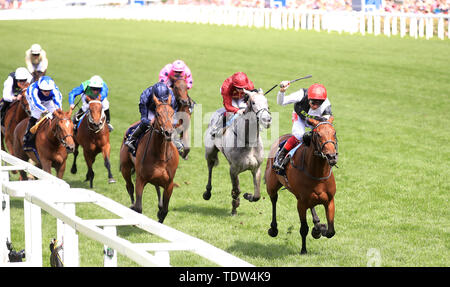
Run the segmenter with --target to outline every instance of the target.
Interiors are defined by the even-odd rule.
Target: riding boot
[[[284,170],[285,158],[289,151],[285,148],[283,147],[279,152],[276,157],[273,164],[272,169],[278,173],[278,174]]]
[[[128,138],[124,143],[127,147],[128,146],[131,152],[134,152],[136,148],[136,142],[139,137],[148,129],[148,126],[142,123],[139,124],[139,125]]]
[[[106,122],[108,126],[109,131],[111,132],[115,129],[113,127],[110,123],[110,113],[109,109],[105,110],[104,110],[106,117]]]
[[[179,155],[182,155],[184,151],[184,146],[181,140],[179,139],[173,139],[173,142],[178,151]]]
[[[84,111],[80,108],[74,116],[72,122],[73,120],[74,128],[74,135],[76,135],[77,131],[78,124],[80,120],[84,113]]]
[[[34,138],[35,135],[31,133],[30,129],[36,124],[37,120],[36,118],[32,117],[30,117],[27,128],[26,132],[23,138],[23,147],[24,151],[29,151],[34,146],[33,142]]]
[[[2,106],[0,112],[1,121],[1,125],[4,126],[4,124],[6,112],[11,103],[12,102],[10,102],[3,100],[2,102]]]

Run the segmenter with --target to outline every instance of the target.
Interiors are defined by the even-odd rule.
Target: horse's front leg
[[[136,176],[136,180],[135,191],[136,199],[134,203],[130,208],[139,213],[142,213],[142,200],[143,192],[146,182],[143,181],[140,177]]]
[[[307,222],[306,215],[307,208],[305,204],[300,201],[302,200],[298,199],[297,200],[297,207],[301,225],[300,228],[300,234],[302,238],[302,246],[300,255],[301,254],[305,254],[307,253],[306,244],[306,239],[309,229]]]
[[[260,198],[260,188],[261,174],[261,170],[260,166],[256,169],[252,170],[253,180],[254,190],[254,194],[245,193],[243,196],[243,197],[251,202],[255,202],[259,200]]]
[[[326,228],[327,228],[325,224],[320,224],[320,220],[316,212],[314,207],[312,207],[310,208],[311,212],[314,226],[311,233],[312,237],[316,239],[319,239]]]
[[[91,188],[93,188],[93,181],[95,174],[92,167],[94,162],[95,162],[95,157],[96,155],[92,153],[89,153],[85,148],[84,151],[84,156],[88,169],[87,174],[86,172],[86,177],[85,181],[89,181],[90,187]]]
[[[56,174],[58,178],[62,179],[65,171],[66,165],[66,159],[62,164],[54,168],[56,169]]]
[[[230,174],[232,185],[232,189],[231,193],[232,197],[232,210],[231,215],[233,216],[237,214],[237,208],[239,207],[240,203],[239,194],[240,196],[240,190],[238,174],[235,171],[234,172],[232,167],[230,167]]]
[[[116,183],[116,181],[113,177],[111,170],[110,157],[110,148],[109,144],[104,148],[103,148],[102,152],[104,160],[104,165],[106,168],[108,172],[108,183]]]
[[[79,144],[75,141],[75,145],[73,162],[71,169],[71,173],[74,174],[78,173],[77,172],[77,167],[76,163],[77,157],[79,153],[78,148],[79,148]]]
[[[164,223],[163,222],[168,213],[168,209],[169,203],[172,193],[174,185],[172,181],[168,186],[164,188],[163,198],[162,203],[162,208],[158,211],[157,215],[160,223]]]
[[[330,238],[334,236],[335,235],[334,222],[335,209],[334,198],[325,206],[326,215],[327,219],[328,228],[325,232],[325,230],[322,231],[322,235],[327,236],[325,237]]]
[[[161,210],[163,206],[163,203],[161,195],[160,188],[158,185],[155,185],[155,189],[157,193],[158,201],[158,209]]]

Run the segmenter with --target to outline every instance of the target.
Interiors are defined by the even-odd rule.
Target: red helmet
[[[327,96],[327,92],[325,88],[322,84],[315,83],[309,87],[307,92],[309,101],[310,100],[326,100]]]
[[[234,87],[239,88],[246,88],[248,84],[248,78],[246,74],[242,72],[238,72],[232,75],[232,83]]]

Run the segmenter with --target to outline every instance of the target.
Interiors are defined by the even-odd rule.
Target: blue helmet
[[[164,101],[167,101],[169,97],[169,89],[166,84],[165,84],[161,82],[157,82],[153,87],[153,92],[157,99]]]
[[[43,76],[39,79],[38,84],[38,86],[40,90],[48,91],[51,90],[55,89],[56,86],[55,83],[51,77],[47,76]]]

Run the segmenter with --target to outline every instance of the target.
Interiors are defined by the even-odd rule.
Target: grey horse
[[[247,104],[243,115],[234,114],[233,117],[234,121],[226,128],[218,133],[212,134],[218,124],[222,123],[222,116],[224,108],[217,110],[211,118],[205,137],[205,157],[207,161],[208,169],[208,182],[203,197],[205,200],[209,200],[211,196],[211,188],[212,170],[214,166],[218,165],[218,152],[221,151],[230,164],[230,174],[232,185],[232,215],[236,215],[240,200],[239,201],[240,189],[238,175],[247,170],[251,170],[253,176],[254,190],[254,194],[245,193],[243,197],[251,202],[257,202],[260,198],[261,164],[263,160],[264,153],[262,141],[259,132],[261,127],[267,129],[271,126],[272,118],[269,109],[267,99],[264,95],[261,89],[257,92],[244,90],[246,94],[244,98]]]

